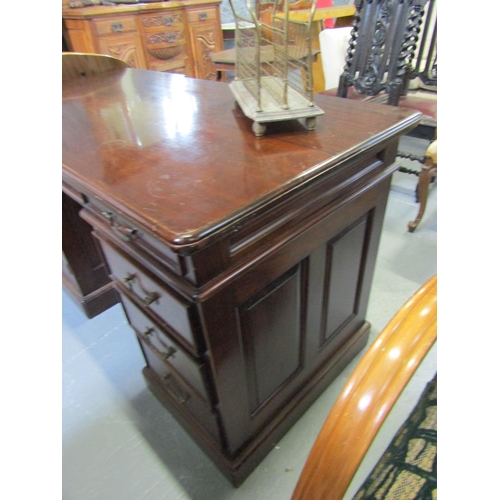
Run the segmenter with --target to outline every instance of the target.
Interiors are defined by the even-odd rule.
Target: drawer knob
[[[120,22],[115,22],[111,24],[111,30],[114,32],[122,32],[123,30],[123,24]]]
[[[165,17],[164,20],[165,25],[168,26],[172,26],[174,23],[174,21],[172,17]]]
[[[199,13],[199,20],[202,21],[208,20],[207,19],[208,17],[206,12],[203,12]]]

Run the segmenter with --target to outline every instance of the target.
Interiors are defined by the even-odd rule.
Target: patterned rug
[[[398,432],[370,475],[358,491],[353,500],[437,500],[437,373],[433,380],[429,382],[416,407]]]

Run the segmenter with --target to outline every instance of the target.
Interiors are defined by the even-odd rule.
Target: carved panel
[[[131,36],[104,37],[99,40],[100,53],[108,54],[124,61],[130,66],[136,68],[141,68],[145,67],[142,55],[140,52],[140,42],[135,34]]]
[[[185,42],[185,33],[183,29],[178,30],[170,30],[162,32],[150,34],[146,34],[145,40],[148,53],[154,57],[163,60],[169,60],[184,52]]]
[[[150,34],[146,36],[146,43],[151,45],[162,44],[171,44],[176,42],[185,41],[184,30],[174,30],[176,31],[171,31],[160,33]]]
[[[149,28],[169,26],[176,25],[183,25],[183,16],[182,12],[169,12],[164,14],[150,17],[142,17],[144,28]]]
[[[386,91],[389,95],[389,104],[397,105],[409,75],[411,74],[411,69],[422,22],[424,0],[356,0],[356,11],[344,71],[340,79],[338,96],[347,97],[347,88],[353,85],[359,94],[376,95],[382,91]]]
[[[195,55],[195,77],[211,80],[217,80],[217,72],[213,63],[210,57],[210,54],[219,49],[217,47],[217,40],[216,31],[217,27],[214,23],[210,22],[192,26],[192,30]]]

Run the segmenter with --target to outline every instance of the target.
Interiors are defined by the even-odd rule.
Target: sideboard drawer
[[[121,294],[122,303],[130,323],[141,340],[149,345],[159,358],[174,368],[180,375],[207,403],[216,404],[214,393],[207,385],[210,376],[207,365],[201,361],[197,361],[184,351],[182,347],[172,339],[168,335],[157,323],[145,314],[137,304],[119,287]]]
[[[151,14],[145,15],[141,15],[142,25],[145,32],[155,31],[159,28],[170,27],[184,27],[183,10],[169,10],[163,13],[159,13],[152,15]]]
[[[150,33],[144,33],[145,47],[148,53],[155,58],[164,61],[170,61],[176,59],[182,59],[188,56],[185,49],[186,39],[185,33],[183,29],[166,29],[160,32]]]
[[[196,307],[178,294],[161,283],[159,279],[137,262],[131,259],[113,244],[97,233],[113,279],[129,291],[128,292],[141,307],[154,317],[160,325],[190,351],[196,354],[202,354],[205,350],[199,325],[200,321]]]
[[[103,36],[122,33],[129,32],[133,32],[137,31],[135,17],[132,16],[128,17],[118,17],[99,21],[95,21],[96,32],[98,36]]]
[[[187,14],[188,19],[188,23],[192,23],[197,22],[217,19],[217,10],[214,8],[206,8],[204,9],[193,9],[188,11]]]

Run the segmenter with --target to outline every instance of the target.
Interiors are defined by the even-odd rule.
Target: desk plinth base
[[[267,425],[256,435],[246,443],[234,457],[227,456],[220,447],[183,406],[168,393],[157,374],[147,366],[143,369],[143,373],[148,383],[150,389],[157,398],[172,414],[200,447],[216,465],[235,487],[239,487],[277,443],[351,361],[367,344],[371,324],[365,321],[362,325],[345,343],[315,374],[304,387],[293,396],[271,422]]]

